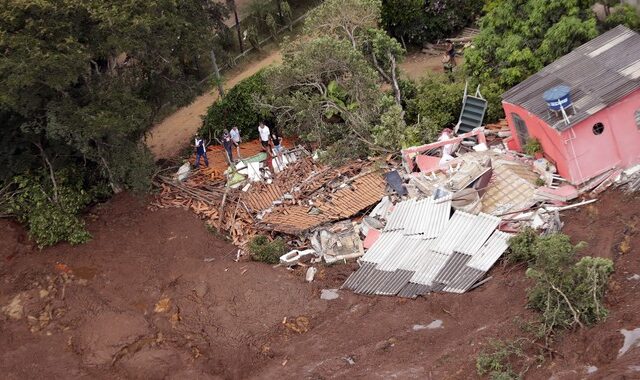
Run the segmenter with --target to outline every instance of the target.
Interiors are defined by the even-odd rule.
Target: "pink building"
[[[503,106],[512,135],[506,143],[510,149],[521,151],[529,138],[535,138],[541,143],[545,157],[556,165],[559,174],[574,184],[580,184],[613,168],[625,168],[640,163],[640,35],[622,26],[618,26],[569,53],[503,94]],[[550,90],[567,90],[569,96],[550,100]]]

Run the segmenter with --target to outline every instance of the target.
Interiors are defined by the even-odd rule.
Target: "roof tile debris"
[[[262,219],[262,228],[291,234],[300,234],[315,226],[328,222],[347,218],[376,203],[385,195],[386,184],[380,173],[370,172],[356,178],[346,186],[329,195],[323,200],[313,201],[315,206],[285,205],[275,208]]]
[[[503,101],[521,106],[560,131],[565,130],[635,91],[640,89],[640,35],[623,26],[618,26],[581,46],[547,66],[540,71],[503,94]],[[567,85],[571,90],[571,98],[576,111],[568,110],[570,124],[564,124],[562,117],[548,111],[547,104],[543,98],[544,92],[558,85]]]

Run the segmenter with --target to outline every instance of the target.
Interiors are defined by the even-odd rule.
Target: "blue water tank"
[[[563,85],[559,85],[548,90],[544,92],[543,97],[547,104],[549,109],[553,111],[559,111],[563,108],[566,109],[571,106],[570,87]]]

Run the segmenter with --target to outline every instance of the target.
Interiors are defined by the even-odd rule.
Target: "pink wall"
[[[550,127],[543,121],[521,107],[509,103],[503,102],[503,107],[507,116],[508,124],[515,141],[511,144],[518,150],[522,150],[511,113],[516,113],[525,121],[530,137],[535,137],[540,141],[546,157],[553,161],[556,165],[560,174],[574,184],[580,184],[614,167],[625,168],[640,162],[640,128],[636,125],[635,112],[640,109],[640,89],[615,104],[601,111],[577,124],[568,130],[560,133]],[[598,136],[593,133],[593,125],[599,122],[604,123],[604,132]]]
[[[524,150],[517,135],[512,115],[512,113],[517,113],[526,124],[529,137],[538,139],[542,145],[545,156],[556,165],[559,173],[565,178],[569,178],[569,155],[563,142],[560,133],[549,127],[545,122],[521,107],[509,103],[503,102],[503,106],[508,124],[514,139],[512,146],[515,146],[515,150],[520,151]]]

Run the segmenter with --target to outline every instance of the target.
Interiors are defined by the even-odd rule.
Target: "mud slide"
[[[174,157],[179,154],[180,150],[189,143],[191,139],[201,125],[202,120],[201,116],[205,115],[208,107],[219,98],[217,90],[213,90],[198,97],[189,105],[180,109],[152,128],[146,140],[146,144],[157,159]],[[232,74],[225,82],[225,88],[228,89],[234,86],[242,80],[254,74],[261,69],[266,67],[272,64],[281,62],[281,56],[279,51],[275,51],[270,53],[265,57],[250,63],[241,72]]]

